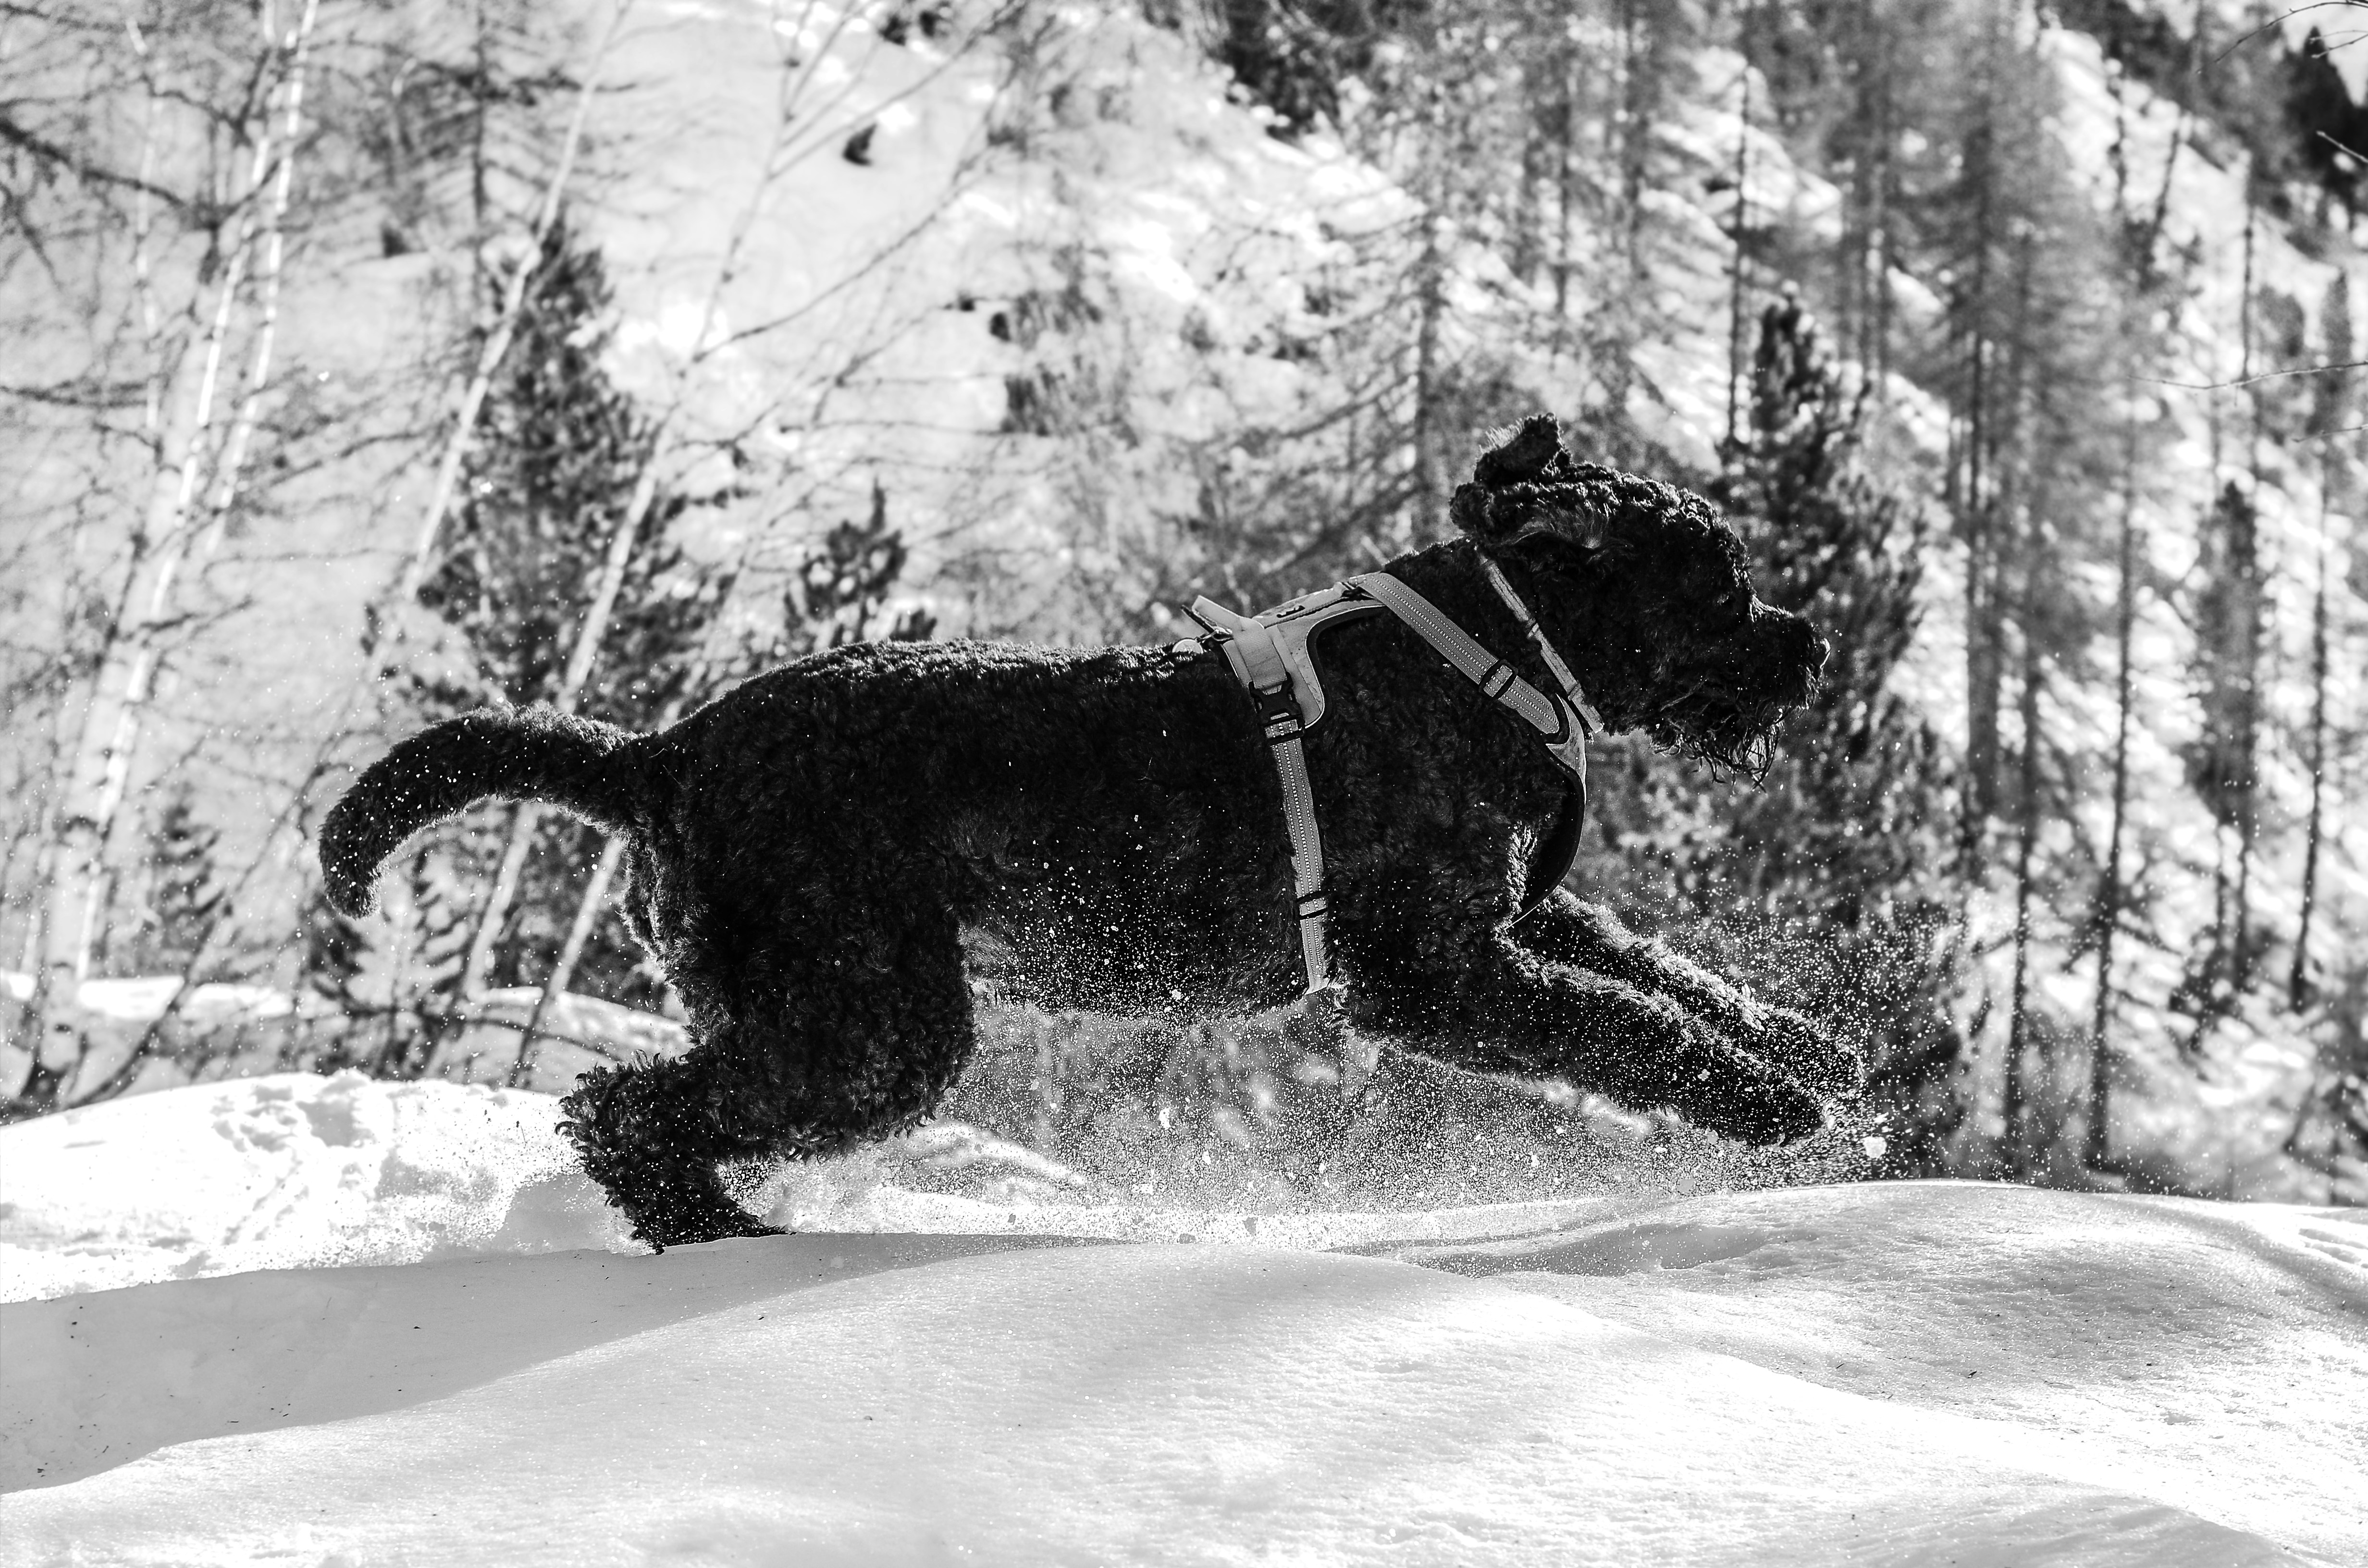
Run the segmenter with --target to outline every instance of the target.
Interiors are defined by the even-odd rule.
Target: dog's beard
[[[1794,665],[1774,683],[1739,689],[1715,672],[1704,669],[1663,699],[1640,725],[1657,746],[1709,765],[1717,773],[1748,778],[1756,785],[1762,782],[1774,759],[1776,733],[1784,718],[1809,699],[1819,683],[1807,666]]]
[[[1658,746],[1708,764],[1716,772],[1762,783],[1774,760],[1776,731],[1787,715],[1811,699],[1818,687],[1827,648],[1797,618],[1774,612],[1754,616],[1749,628],[1704,658],[1662,665],[1645,687],[1657,700],[1641,718],[1641,725]]]
[[[1718,774],[1747,778],[1756,785],[1761,782],[1774,761],[1776,729],[1793,705],[1770,700],[1741,706],[1681,703],[1645,727],[1649,737],[1659,747],[1709,765]]]

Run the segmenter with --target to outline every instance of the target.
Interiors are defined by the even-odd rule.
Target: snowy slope
[[[2368,1559],[2368,1227],[2348,1211],[2075,1196],[1936,1182],[1578,1205],[1486,1215],[1394,1217],[1454,1242],[1365,1239],[1357,1255],[1263,1245],[1084,1245],[1050,1236],[805,1234],[635,1256],[580,1251],[515,1256],[544,1242],[480,1226],[477,1258],[187,1279],[2,1307],[1,1562],[1122,1562],[2264,1564]],[[86,1176],[115,1165],[173,1191],[229,1085],[165,1093],[74,1118]],[[476,1144],[486,1194],[517,1177],[520,1145],[484,1134],[497,1105],[531,1133],[530,1097],[438,1086],[395,1125],[363,1102],[405,1092],[354,1083],[342,1092],[358,1124],[390,1125],[389,1157]],[[62,1214],[63,1188],[19,1187],[24,1138],[66,1119],[0,1131],[12,1226]],[[973,1204],[970,1230],[1019,1218]]]
[[[387,1085],[349,1074],[332,1078],[289,1074],[174,1089],[6,1127],[0,1139],[0,1298],[12,1300],[259,1269],[411,1262],[460,1253],[598,1246],[623,1238],[556,1133],[553,1097],[427,1081]]]

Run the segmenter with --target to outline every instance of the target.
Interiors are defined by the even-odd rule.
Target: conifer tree
[[[299,968],[304,988],[336,1004],[350,1017],[361,1010],[362,983],[377,947],[372,926],[342,914],[331,905],[324,890],[316,885],[308,891],[300,922],[302,944]]]
[[[380,914],[359,922],[334,910],[317,887],[307,896],[301,971],[306,989],[336,1005],[340,1019],[313,1051],[308,1065],[318,1072],[357,1067],[376,1076],[408,1077],[424,1069],[458,999],[457,984],[469,935],[470,892],[466,860],[432,840],[404,861],[396,891]]]
[[[2343,1182],[2346,1165],[2351,1168],[2352,1187],[2347,1200],[2355,1204],[2368,1199],[2368,965],[2355,958],[2347,964],[2328,994],[2318,1027],[2311,1079],[2298,1104],[2284,1143],[2284,1153],[2327,1176],[2327,1202],[2346,1202]]]
[[[481,414],[481,426],[438,564],[422,581],[418,601],[455,631],[465,670],[412,675],[413,700],[421,719],[434,720],[495,701],[521,706],[555,698],[608,542],[651,455],[651,430],[628,396],[610,383],[602,363],[613,330],[611,292],[602,258],[562,220],[545,236],[518,329]],[[669,536],[691,502],[662,494],[645,516],[578,710],[585,716],[646,730],[669,705],[695,699],[696,648],[730,584],[695,572]],[[553,812],[538,819],[534,846],[495,949],[494,972],[517,984],[535,979],[554,959],[569,928],[583,880],[599,854],[597,833]],[[657,983],[613,913],[598,923],[575,968],[582,987],[620,1002],[653,1004]],[[447,849],[472,884],[488,877],[495,834],[459,834]]]
[[[609,537],[627,506],[652,449],[649,426],[602,367],[613,327],[609,285],[601,257],[563,219],[552,226],[536,258],[518,330],[495,374],[438,559],[419,587],[418,601],[450,631],[446,663],[392,671],[407,696],[406,724],[425,723],[492,703],[526,705],[555,697]],[[729,580],[698,572],[669,537],[691,502],[662,493],[646,513],[578,711],[632,728],[649,728],[665,710],[691,699],[702,665],[689,655],[719,608]],[[457,999],[461,971],[431,952],[482,903],[498,846],[497,813],[478,812],[439,832],[413,861],[416,932],[398,933],[370,961],[393,973],[399,990],[377,1004],[440,1017]],[[537,821],[533,850],[495,948],[495,971],[511,984],[538,979],[558,953],[578,903],[580,884],[600,855],[597,833],[554,812]],[[598,994],[643,1006],[655,1002],[657,981],[612,913],[597,924],[575,967],[579,982]],[[349,991],[354,934],[330,929],[313,941],[320,986]],[[391,1044],[379,1060],[420,1065]]]
[[[169,790],[151,833],[148,860],[149,898],[142,918],[135,967],[144,973],[176,973],[194,958],[210,932],[223,898],[214,862],[219,832],[196,817],[191,788],[184,781]]]
[[[1718,814],[1725,830],[1711,864],[1724,887],[1697,884],[1697,903],[1723,903],[1723,913],[1814,934],[1803,974],[1762,979],[1797,986],[1799,1000],[1860,1035],[1873,1063],[1872,1100],[1885,1112],[1895,1145],[1883,1158],[1886,1170],[1932,1171],[1962,1115],[1955,1082],[1964,1043],[1944,1005],[1956,982],[1945,807],[1953,782],[1935,735],[1891,686],[1915,633],[1927,522],[1922,511],[1873,481],[1859,456],[1866,425],[1864,397],[1847,387],[1814,323],[1791,290],[1763,312],[1754,366],[1748,435],[1725,451],[1726,468],[1713,491],[1738,520],[1755,554],[1758,591],[1772,604],[1812,617],[1832,648],[1820,690],[1780,733],[1763,789],[1730,797]]]
[[[2198,575],[2202,581],[2192,609],[2196,641],[2192,672],[2202,712],[2201,732],[2183,757],[2188,779],[2224,833],[2237,837],[2239,865],[2234,877],[2224,854],[2214,874],[2214,922],[2201,970],[2186,977],[2180,1002],[2200,1020],[2198,1035],[2234,1004],[2234,995],[2248,983],[2257,951],[2247,931],[2242,865],[2248,857],[2256,830],[2260,708],[2258,690],[2265,629],[2264,597],[2255,507],[2249,495],[2233,481],[2224,486],[2203,525]]]
[[[924,609],[911,609],[875,632],[874,621],[902,575],[910,555],[900,533],[889,526],[885,489],[874,482],[867,521],[844,520],[834,526],[801,565],[794,588],[785,597],[787,632],[779,657],[792,657],[814,649],[836,647],[877,637],[891,642],[926,641],[934,633],[935,618]]]

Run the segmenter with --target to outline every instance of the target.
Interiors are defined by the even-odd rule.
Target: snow
[[[76,988],[74,1002],[83,1011],[101,1019],[146,1024],[163,1014],[182,983],[176,975],[83,980]],[[258,1020],[285,1017],[295,1010],[295,1002],[284,993],[256,985],[210,983],[192,986],[181,1014],[195,1023],[227,1017]],[[0,971],[0,998],[21,1002],[28,1000],[34,988],[34,976],[17,971]]]
[[[485,1249],[516,1252],[605,1245],[623,1234],[574,1165],[572,1152],[556,1133],[553,1097],[429,1081],[388,1085],[348,1074],[328,1078],[290,1074],[174,1089],[9,1126],[0,1139],[0,1298],[11,1300],[262,1269],[411,1262]]]
[[[254,984],[204,983],[191,986],[178,1014],[180,1032],[201,1042],[198,1048],[159,1051],[142,1061],[125,1092],[137,1095],[199,1080],[229,1079],[265,1074],[307,1057],[305,1027],[341,1017],[336,1004],[312,991],[289,992]],[[572,992],[545,1006],[522,1086],[564,1092],[586,1068],[647,1054],[671,1056],[689,1047],[689,1037],[678,1021]],[[77,986],[73,1003],[87,1048],[64,1082],[63,1098],[70,1105],[88,1096],[124,1063],[181,989],[179,977],[164,975],[85,980]],[[460,1011],[463,1021],[427,1062],[427,1075],[458,1083],[507,1081],[516,1065],[521,1032],[542,1003],[540,986],[490,987]],[[0,1082],[21,1082],[29,1058],[24,1040],[0,1032]],[[30,997],[34,983],[30,974],[0,970],[0,999]]]
[[[2357,1212],[1919,1183],[1584,1201],[1444,1214],[1201,1216],[1199,1244],[1087,1244],[1080,1230],[1156,1234],[1183,1216],[871,1190],[875,1220],[926,1222],[930,1233],[810,1233],[641,1254],[624,1248],[557,1153],[548,1097],[450,1085],[277,1078],[165,1092],[0,1131],[6,1295],[50,1294],[40,1260],[73,1256],[83,1278],[157,1282],[0,1306],[1,1562],[1319,1562],[2340,1564],[2368,1554],[2368,1227]],[[161,1229],[240,1224],[252,1251],[210,1250],[199,1278],[162,1277]]]

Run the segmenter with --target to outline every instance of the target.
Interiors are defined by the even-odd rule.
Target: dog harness
[[[1304,738],[1324,717],[1326,699],[1309,644],[1317,630],[1338,621],[1380,613],[1394,614],[1426,641],[1450,665],[1537,731],[1567,779],[1563,809],[1531,867],[1519,919],[1532,912],[1557,887],[1576,856],[1586,801],[1586,744],[1601,723],[1577,680],[1494,560],[1481,556],[1490,582],[1534,645],[1560,689],[1542,693],[1417,591],[1383,571],[1364,574],[1247,618],[1202,596],[1189,609],[1210,635],[1176,643],[1179,654],[1221,648],[1234,673],[1257,700],[1283,793],[1306,992],[1319,992],[1331,982],[1321,835],[1304,757]]]

